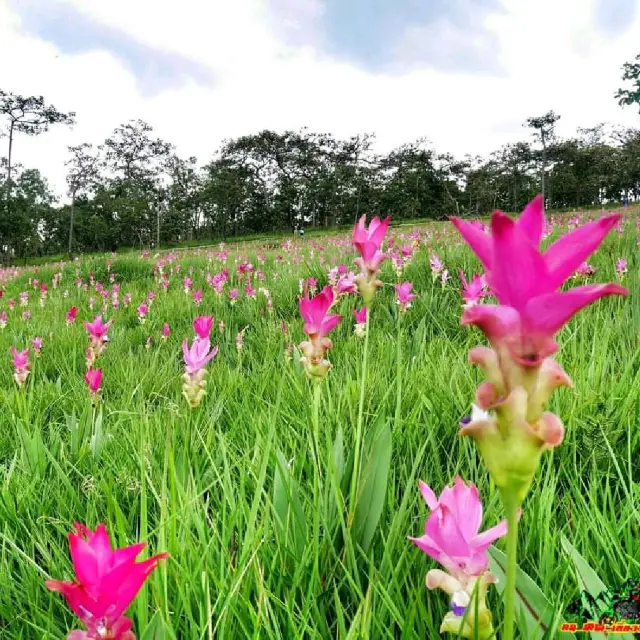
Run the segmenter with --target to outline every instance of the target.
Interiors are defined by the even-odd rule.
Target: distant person
[[[626,208],[628,207],[629,199],[628,201],[628,196],[626,193],[623,198],[623,207]]]

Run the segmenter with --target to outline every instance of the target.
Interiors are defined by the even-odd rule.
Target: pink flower
[[[91,394],[95,395],[99,393],[102,381],[103,374],[102,369],[98,368],[98,369],[89,368],[86,373],[84,380],[88,387]]]
[[[165,322],[163,326],[162,332],[162,336],[165,340],[166,339],[171,336],[171,330],[169,324]]]
[[[217,345],[212,349],[208,338],[195,338],[190,349],[186,339],[183,343],[183,355],[187,373],[191,374],[196,373],[205,367],[216,355],[218,351]]]
[[[8,319],[7,313],[5,311],[1,311],[3,312],[0,312],[0,329],[4,329],[6,327]]]
[[[237,299],[239,294],[237,289],[235,288],[229,290],[228,295],[232,305],[235,303]]]
[[[339,323],[343,316],[327,313],[333,304],[335,299],[332,287],[326,286],[318,295],[311,299],[305,298],[301,298],[299,304],[300,313],[305,322],[304,326],[304,330],[310,338],[321,338],[331,332]]]
[[[441,274],[444,269],[444,264],[441,260],[437,254],[432,254],[429,261],[431,270],[432,271],[432,275],[434,279]]]
[[[39,356],[41,352],[43,344],[42,338],[38,336],[32,340],[32,345],[34,349],[36,356]]]
[[[479,534],[483,513],[483,507],[476,488],[473,484],[467,485],[460,477],[456,477],[453,488],[445,487],[438,499],[427,484],[421,481],[419,485],[421,493],[431,513],[426,522],[424,536],[409,539],[425,553],[442,565],[453,578],[463,581],[470,577],[479,576],[487,570],[489,565],[489,557],[487,551],[493,542],[507,533],[507,522],[503,522]]]
[[[559,291],[560,287],[597,248],[620,218],[619,214],[608,216],[580,227],[555,242],[542,254],[539,247],[545,223],[542,199],[539,195],[527,206],[517,222],[499,210],[493,213],[491,221],[491,236],[485,234],[467,222],[454,218],[453,223],[484,265],[488,282],[500,305],[481,305],[464,310],[461,324],[475,324],[483,331],[494,346],[505,345],[515,360],[525,366],[536,366],[558,349],[554,336],[579,310],[606,295],[625,295],[627,290],[615,283],[582,286],[566,291]]]
[[[23,386],[29,374],[29,370],[30,366],[28,357],[29,353],[28,348],[23,351],[18,351],[15,346],[12,346],[10,350],[13,358],[13,365],[15,369],[14,376],[15,381],[19,386]]]
[[[203,294],[202,289],[199,289],[193,292],[193,300],[196,305],[199,306],[202,301],[203,297]]]
[[[344,294],[357,293],[358,290],[355,273],[349,272],[339,278],[336,284],[336,290],[339,295]]]
[[[367,308],[368,307],[364,306],[359,310],[354,310],[353,313],[355,321],[358,324],[362,324],[366,323],[367,312]]]
[[[209,338],[212,328],[214,320],[214,316],[198,316],[193,323],[193,328],[197,336],[202,339]]]
[[[464,308],[468,308],[474,306],[479,303],[486,294],[485,292],[486,284],[485,279],[483,275],[474,275],[470,282],[467,282],[463,271],[459,268],[459,274],[463,289],[462,290],[462,297],[464,301]]]
[[[620,280],[622,280],[627,272],[627,264],[628,266],[627,260],[623,258],[619,258],[616,263],[615,269],[617,275]]]
[[[132,622],[123,615],[159,562],[168,557],[169,553],[162,553],[142,562],[135,561],[146,545],[141,543],[112,551],[106,527],[101,523],[94,532],[81,524],[75,523],[75,532],[69,533],[69,545],[77,582],[46,580],[47,589],[61,593],[65,598],[69,606],[87,628],[87,632],[74,631],[67,637],[74,640],[97,640],[101,638],[110,638],[114,640],[136,640],[131,630]]]
[[[137,308],[138,317],[140,322],[143,323],[145,320],[148,312],[148,308],[147,304],[143,303],[141,303]]]
[[[405,312],[411,307],[411,303],[416,297],[416,295],[411,293],[412,287],[412,282],[403,282],[405,283],[395,285],[396,295],[396,301],[399,305],[402,311]]]
[[[103,323],[101,316],[97,316],[92,323],[84,322],[84,325],[88,332],[91,338],[96,340],[105,341],[107,338],[107,333],[113,321],[108,321],[107,323]]]
[[[368,230],[365,225],[366,216],[363,215],[353,229],[352,244],[361,256],[354,261],[360,267],[361,272],[356,278],[358,288],[366,303],[372,300],[378,287],[383,286],[377,277],[381,264],[389,255],[380,251],[382,244],[390,222],[389,216],[382,222],[376,217],[372,220]]]

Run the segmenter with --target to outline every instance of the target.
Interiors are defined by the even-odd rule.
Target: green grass
[[[428,264],[429,250],[436,250],[451,272],[479,270],[471,252],[443,230],[437,244],[421,248],[404,273],[419,297],[402,321],[400,414],[396,423],[397,355],[393,270],[385,264],[382,289],[371,315],[370,365],[365,385],[363,421],[366,440],[385,427],[391,428],[391,464],[378,527],[366,552],[346,523],[345,507],[358,411],[363,342],[353,335],[353,296],[339,303],[345,318],[333,335],[332,368],[321,388],[317,440],[319,463],[314,460],[313,389],[295,359],[286,359],[287,347],[304,339],[297,304],[299,278],[314,275],[326,283],[326,269],[304,244],[305,259],[297,265],[273,261],[280,250],[266,251],[266,265],[251,261],[268,275],[264,285],[273,297],[273,311],[267,311],[264,295],[232,305],[206,285],[204,274],[223,268],[203,251],[180,254],[181,271],[165,294],[153,278],[154,261],[131,255],[111,259],[123,295],[130,291],[134,304],[106,314],[114,320],[110,342],[99,363],[104,368],[101,450],[94,455],[90,442],[93,414],[83,381],[87,335],[80,321],[92,319],[85,292],[75,287],[76,266],[86,282],[90,270],[109,287],[105,258],[93,257],[65,266],[63,279],[40,309],[36,291],[29,289],[32,319],[22,322],[20,306],[9,312],[6,301],[27,289],[30,276],[50,283],[55,267],[46,266],[8,282],[0,305],[10,317],[0,340],[0,638],[62,638],[68,630],[79,627],[60,596],[45,589],[46,578],[72,579],[66,535],[76,520],[92,526],[105,522],[117,546],[147,540],[150,553],[169,551],[172,556],[152,576],[130,610],[139,637],[156,614],[171,638],[436,638],[447,604],[444,593],[426,591],[423,576],[436,565],[406,540],[422,531],[426,514],[416,483],[421,478],[438,492],[458,474],[478,485],[485,506],[484,529],[504,517],[498,496],[471,440],[458,438],[458,420],[468,412],[481,375],[467,365],[466,351],[484,340],[477,331],[459,326],[460,300],[456,275],[445,288],[432,280]],[[562,416],[567,432],[563,445],[544,458],[521,519],[519,563],[560,611],[578,594],[576,576],[559,540],[563,533],[610,587],[640,574],[640,266],[637,256],[635,224],[628,223],[624,236],[614,232],[591,262],[598,268],[595,281],[613,280],[615,259],[627,257],[629,297],[604,299],[577,316],[561,334],[559,359],[576,386],[555,393],[550,409]],[[192,336],[191,321],[200,312],[212,313],[227,326],[213,335],[221,350],[209,368],[208,394],[200,408],[191,411],[181,394],[181,341]],[[23,347],[38,334],[45,344],[23,391],[13,382],[9,346]],[[198,311],[182,290],[182,279],[191,265],[206,298]],[[158,293],[145,324],[138,323],[135,308],[152,288]],[[328,244],[325,254],[350,264],[351,252]],[[500,597],[492,589],[489,600],[498,627],[502,618]],[[67,328],[64,314],[73,303],[79,307],[78,323]],[[247,326],[242,354],[235,349],[235,335]],[[160,338],[163,322],[169,322],[173,334],[165,343]],[[234,251],[227,264],[235,283]],[[335,454],[340,437],[344,443],[344,457]]]

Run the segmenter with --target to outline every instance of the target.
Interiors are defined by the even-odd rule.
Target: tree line
[[[172,144],[156,137],[150,124],[138,119],[122,124],[98,147],[88,143],[70,147],[66,165],[69,202],[60,204],[40,171],[14,163],[14,150],[22,135],[39,136],[53,126],[74,126],[75,113],[60,111],[41,96],[20,96],[0,89],[0,134],[4,156],[0,154],[0,251],[7,260],[36,255],[116,250],[121,247],[167,246],[254,234],[349,225],[361,215],[393,215],[396,220],[443,219],[450,215],[481,216],[496,208],[517,211],[542,189],[547,208],[578,208],[640,199],[640,129],[595,125],[563,140],[555,134],[559,115],[552,111],[525,120],[522,140],[508,144],[485,157],[467,155],[461,158],[436,150],[422,138],[383,154],[375,151],[375,135],[368,133],[340,139],[331,134],[303,130],[279,132],[267,130],[223,142],[210,161],[202,166],[194,157],[180,158]],[[634,62],[624,64],[622,80],[627,84],[614,95],[621,106],[640,106],[640,54]]]

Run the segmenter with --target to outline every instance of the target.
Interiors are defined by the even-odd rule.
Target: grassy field
[[[320,388],[318,415],[314,414],[314,386],[305,378],[294,346],[304,339],[298,307],[299,279],[313,277],[324,287],[332,260],[352,268],[353,251],[346,237],[309,238],[290,249],[229,246],[226,263],[210,249],[179,252],[163,268],[170,282],[166,292],[158,281],[154,256],[94,257],[7,274],[0,306],[9,315],[0,344],[0,638],[60,638],[77,625],[61,597],[44,588],[46,578],[73,578],[66,536],[76,520],[93,527],[104,521],[118,546],[147,540],[149,554],[167,550],[172,555],[151,577],[130,611],[139,638],[436,638],[448,602],[442,593],[425,589],[425,572],[436,565],[406,539],[421,534],[427,513],[416,484],[422,478],[438,492],[458,474],[477,485],[485,505],[484,529],[504,517],[497,494],[471,440],[458,437],[458,421],[469,412],[481,375],[467,364],[467,349],[485,341],[478,331],[460,326],[459,267],[469,276],[480,268],[472,253],[445,224],[430,226],[401,279],[412,281],[418,298],[399,320],[392,286],[398,279],[388,260],[382,270],[384,286],[371,311],[369,369],[361,380],[363,341],[354,335],[352,310],[361,305],[355,296],[344,296],[337,309],[345,318],[332,335],[331,370]],[[603,299],[577,316],[561,334],[558,358],[576,386],[556,392],[550,407],[566,423],[565,443],[545,457],[521,516],[519,562],[557,611],[556,624],[580,589],[574,566],[560,542],[564,535],[610,588],[640,574],[640,269],[635,218],[629,218],[622,234],[613,232],[590,262],[597,270],[589,281],[615,281],[615,260],[627,258],[629,297]],[[91,276],[112,292],[111,273],[120,287],[120,308],[114,310],[108,296],[105,318],[112,319],[110,342],[100,360],[104,373],[102,400],[94,411],[84,381],[87,333],[81,323],[100,313],[101,294],[75,285]],[[220,351],[209,367],[208,392],[201,406],[192,410],[182,396],[182,340],[193,336],[192,321],[199,314],[215,315],[214,341]],[[343,498],[348,495],[361,388],[366,449],[362,482],[370,493],[349,528]],[[9,347],[27,348],[36,335],[44,340],[41,356],[31,354],[32,370],[24,390],[14,383]],[[269,310],[265,294],[247,297],[235,267],[245,259],[264,272],[264,281],[252,278],[254,288],[267,288],[274,305]],[[444,285],[430,274],[429,256],[439,254],[452,278]],[[219,297],[205,279],[226,267],[230,270],[225,293]],[[198,308],[183,289],[183,278],[192,271],[193,289],[203,288],[204,300]],[[157,294],[142,324],[135,310],[152,289]],[[501,599],[495,588],[488,597],[499,627]],[[43,307],[33,278],[50,285]],[[64,316],[72,305],[78,306],[78,320],[68,327]],[[238,287],[240,297],[233,305],[226,292]],[[30,292],[26,308],[17,303],[22,291]],[[235,336],[244,329],[243,348],[238,350]],[[161,338],[165,321],[172,330],[167,341]],[[56,289],[51,282],[61,272]]]

